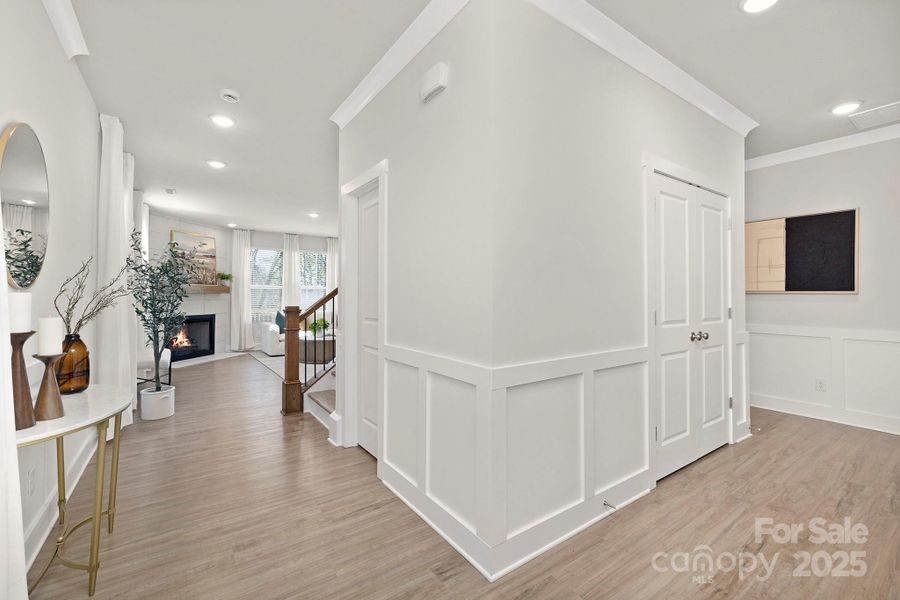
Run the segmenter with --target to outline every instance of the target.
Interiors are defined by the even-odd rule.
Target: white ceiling
[[[145,201],[160,209],[215,224],[233,223],[252,229],[326,235],[337,234],[338,130],[328,118],[424,7],[428,0],[267,0],[263,2],[208,0],[73,0],[91,55],[76,59],[101,112],[120,117],[124,125],[126,150],[136,155],[135,187],[143,189]],[[207,118],[211,113],[226,113],[238,122],[229,130],[218,129]],[[241,93],[241,103],[230,106],[217,97],[221,88],[234,88]],[[210,158],[225,161],[228,168],[216,172],[204,163]],[[166,196],[164,188],[176,188],[177,196]],[[322,214],[318,220],[307,217],[310,211]]]
[[[428,0],[268,0],[261,2],[210,0],[73,0],[91,55],[76,59],[101,111],[122,118],[126,133],[126,149],[136,156],[136,187],[145,190],[144,198],[156,208],[215,224],[233,223],[252,229],[326,235],[337,234],[338,133],[329,117],[426,4]],[[833,117],[828,108],[847,99],[864,99],[863,110],[900,99],[900,0],[783,0],[764,14],[748,15],[738,10],[738,0],[589,0],[593,5],[761,124],[747,139],[748,158],[857,132],[846,117]],[[211,113],[227,113],[238,122],[234,128],[222,131],[207,120]],[[240,104],[230,106],[217,98],[220,88],[234,88],[243,95]],[[226,169],[216,172],[204,163],[211,158],[229,163]],[[176,188],[177,196],[165,195],[164,188]],[[308,212],[320,212],[320,219],[309,219]]]
[[[750,15],[739,11],[739,0],[589,0],[593,5],[657,51],[761,124],[747,136],[747,158],[858,132],[846,117],[834,117],[828,109],[845,100],[864,99],[862,110],[900,100],[900,0],[782,0],[766,12]]]

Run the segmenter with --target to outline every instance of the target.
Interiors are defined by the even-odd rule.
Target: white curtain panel
[[[232,281],[230,298],[231,306],[231,351],[238,351],[251,349],[254,345],[251,315],[250,286],[250,276],[251,232],[247,230],[235,230],[233,231],[232,248]]]
[[[339,286],[340,279],[339,272],[339,254],[340,244],[338,239],[329,237],[325,239],[327,244],[326,267],[326,287],[328,293]]]
[[[33,209],[27,206],[15,204],[2,204],[2,216],[5,229],[12,231],[21,229],[27,231],[33,231],[33,222],[32,224]]]
[[[15,429],[14,414],[10,407],[12,395],[12,385],[11,370],[3,367],[0,371],[0,397],[5,400],[3,408],[0,412],[0,541],[0,598],[12,600],[28,600],[26,581],[27,574],[24,549],[24,539],[17,449],[15,443]],[[9,329],[8,286],[2,285],[0,289],[0,339],[9,340]],[[0,365],[11,365],[11,348],[9,343],[2,343],[0,347]],[[0,224],[0,231],[6,221],[6,208],[4,204]],[[0,248],[4,246],[4,241],[0,235]]]
[[[130,250],[130,235],[133,229],[133,210],[132,195],[127,191],[133,188],[133,157],[123,153],[124,130],[118,118],[101,114],[101,157],[98,202],[98,248],[95,264],[98,282],[105,283],[119,273]],[[94,348],[90,348],[92,375],[95,382],[120,387],[130,395],[133,405],[136,386],[136,326],[131,302],[123,298],[116,305],[105,311],[97,318]],[[131,411],[123,413],[123,425],[131,424],[132,419]]]
[[[301,302],[300,293],[300,284],[298,271],[300,258],[301,247],[300,236],[295,234],[284,234],[283,269],[282,306],[300,306]]]

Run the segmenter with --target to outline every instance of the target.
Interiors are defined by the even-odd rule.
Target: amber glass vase
[[[84,391],[88,388],[90,377],[90,365],[88,349],[78,334],[70,334],[65,336],[63,343],[63,351],[65,355],[59,362],[57,368],[57,380],[61,394],[72,394]]]

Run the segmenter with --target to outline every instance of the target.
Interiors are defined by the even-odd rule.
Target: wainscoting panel
[[[754,328],[750,328],[752,349],[750,375],[750,387],[752,394],[776,398],[782,397],[796,402],[819,406],[831,406],[831,400],[826,393],[816,391],[816,379],[821,378],[828,379],[831,369],[831,341],[828,336],[816,335],[786,335],[782,333],[761,332]]]
[[[579,374],[512,387],[507,390],[507,504],[508,532],[510,537],[582,501],[584,494],[583,445],[583,377]],[[542,443],[542,440],[554,440],[552,444]]]
[[[855,412],[877,418],[900,419],[900,342],[845,339],[843,348],[846,407],[848,411]]]
[[[768,325],[754,325],[749,327],[751,338],[750,367],[750,405],[892,433],[900,435],[900,331],[858,330]]]
[[[420,400],[418,390],[418,372],[415,367],[387,360],[385,366],[384,420],[382,427],[384,438],[384,462],[405,476],[413,485],[418,485],[418,428]]]
[[[649,387],[647,363],[637,363],[594,372],[594,457],[595,473],[593,494],[598,494],[634,475],[649,468],[649,446],[648,442],[649,422]]]
[[[455,517],[467,528],[475,533],[476,505],[475,475],[476,471],[476,412],[477,388],[473,384],[433,373],[427,373],[426,432],[426,494]]]

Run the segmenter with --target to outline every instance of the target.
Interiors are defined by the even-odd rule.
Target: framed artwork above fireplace
[[[170,230],[170,239],[178,244],[179,248],[188,252],[194,252],[193,262],[197,268],[195,277],[191,284],[198,285],[209,285],[213,286],[218,284],[216,257],[216,237],[201,234],[174,230]]]

